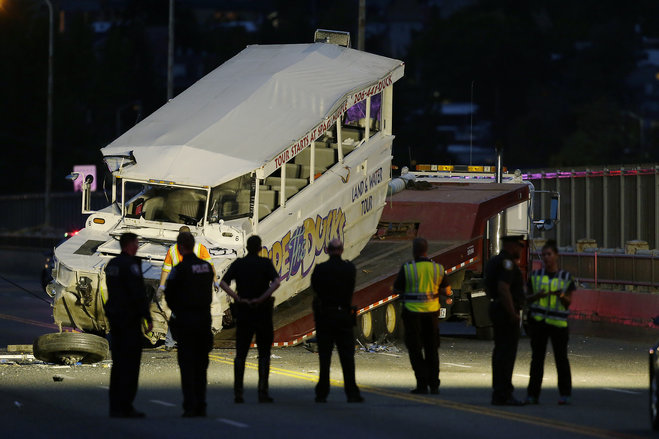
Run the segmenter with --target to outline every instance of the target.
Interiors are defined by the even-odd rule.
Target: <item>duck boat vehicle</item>
[[[120,253],[118,237],[127,231],[137,234],[141,243],[137,255],[141,258],[146,287],[152,299],[153,332],[144,335],[155,345],[167,332],[167,312],[156,294],[167,249],[175,242],[180,227],[187,224],[197,241],[208,248],[219,281],[233,260],[246,254],[245,242],[253,233],[262,237],[262,255],[271,258],[283,282],[275,294],[275,307],[309,286],[313,267],[327,258],[326,246],[333,237],[345,242],[344,256],[349,260],[357,257],[377,228],[385,202],[391,170],[393,84],[404,75],[403,62],[326,42],[307,44],[249,46],[101,150],[113,178],[111,204],[97,212],[89,210],[89,176],[71,176],[84,179],[82,208],[87,217],[84,229],[54,249],[53,279],[46,289],[53,300],[54,321],[60,326],[78,330],[45,335],[35,341],[35,354],[50,361],[95,361],[104,356],[99,340],[110,330],[103,307],[107,294],[103,269],[109,260]],[[223,291],[216,292],[212,305],[213,331],[217,333],[230,322],[229,299]]]

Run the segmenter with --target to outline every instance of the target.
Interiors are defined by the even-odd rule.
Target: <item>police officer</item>
[[[544,364],[548,339],[552,343],[558,378],[559,397],[558,405],[570,404],[572,387],[570,366],[568,358],[568,341],[569,337],[568,322],[569,308],[572,292],[576,289],[569,272],[559,269],[558,260],[558,249],[555,240],[549,240],[542,248],[542,258],[544,266],[541,270],[534,270],[528,283],[528,294],[527,301],[529,305],[528,328],[532,351],[532,358],[526,404],[538,404],[544,370]]]
[[[492,358],[493,392],[491,401],[493,405],[523,405],[522,401],[516,399],[513,395],[512,377],[520,333],[520,311],[524,303],[523,280],[522,273],[515,261],[520,258],[524,245],[522,235],[501,237],[503,248],[499,254],[490,259],[486,266],[485,273],[486,289],[491,301],[490,308],[490,316],[493,324],[494,334],[494,346]]]
[[[319,353],[320,369],[319,380],[315,389],[315,402],[325,402],[330,390],[329,382],[331,357],[334,344],[336,344],[344,376],[344,388],[348,402],[363,402],[364,398],[360,394],[355,378],[354,349],[354,338],[353,327],[355,321],[351,304],[356,278],[356,268],[352,262],[342,260],[343,246],[342,242],[336,238],[329,242],[328,247],[329,260],[316,266],[311,277],[311,284],[315,294],[313,305],[314,316]]]
[[[149,301],[145,290],[140,260],[135,256],[139,246],[137,234],[125,233],[120,238],[121,254],[110,261],[105,268],[108,298],[104,309],[110,325],[110,346],[112,354],[113,364],[111,372],[109,393],[111,417],[142,418],[145,414],[134,409],[133,404],[137,391],[143,339],[142,324],[147,321],[147,332],[153,328],[149,309]]]
[[[165,289],[165,283],[171,271],[183,258],[182,254],[179,249],[177,244],[173,244],[168,250],[162,268],[160,280],[160,285],[157,291],[156,300],[161,308],[162,313],[167,317],[171,313],[166,304],[161,303],[162,294]],[[196,243],[193,249],[193,253],[199,258],[212,264],[210,253],[206,247],[200,243]],[[165,349],[169,351],[173,349],[176,345],[175,341],[172,336],[171,329],[168,327],[165,340]],[[190,228],[187,226],[180,226],[179,233],[187,232],[190,233]],[[213,266],[213,280],[215,283],[215,271]],[[214,283],[215,288],[219,290],[219,284]]]
[[[183,394],[183,417],[206,416],[206,402],[207,370],[209,363],[208,355],[213,346],[213,337],[211,329],[211,315],[210,308],[212,300],[214,275],[211,264],[197,257],[194,253],[195,240],[191,233],[183,232],[178,234],[177,245],[183,260],[174,267],[168,278],[165,291],[165,298],[172,311],[170,322],[172,333],[178,344],[177,356],[180,369]]]
[[[425,238],[414,238],[413,243],[413,261],[403,264],[394,283],[394,291],[400,295],[403,302],[402,316],[404,327],[404,339],[416,380],[416,387],[410,391],[414,394],[439,393],[439,323],[438,319],[440,307],[439,294],[450,295],[450,287],[446,278],[443,266],[432,261],[427,256],[428,244]]]
[[[247,241],[246,246],[248,254],[244,257],[236,260],[232,263],[220,283],[221,288],[236,301],[231,311],[236,321],[236,356],[234,362],[234,403],[243,403],[243,379],[246,359],[253,336],[256,335],[259,359],[258,366],[258,400],[262,403],[269,403],[273,402],[268,390],[268,382],[271,346],[274,338],[272,316],[274,300],[271,296],[280,284],[279,275],[270,259],[259,256],[261,249],[261,240],[259,236],[253,235]],[[236,280],[237,292],[230,287],[231,280]]]

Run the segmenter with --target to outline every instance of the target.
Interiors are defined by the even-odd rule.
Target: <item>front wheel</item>
[[[73,365],[79,362],[84,363],[93,363],[101,361],[108,357],[109,345],[106,339],[97,335],[86,333],[66,332],[41,335],[33,342],[33,353],[36,358],[44,362]]]

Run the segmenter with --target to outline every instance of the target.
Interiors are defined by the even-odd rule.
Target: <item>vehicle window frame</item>
[[[169,188],[189,189],[205,193],[204,211],[199,221],[196,226],[203,227],[207,222],[207,214],[209,206],[210,194],[210,188],[206,186],[201,187],[197,186],[178,184],[167,182],[162,182],[151,180],[145,180],[121,178],[121,217],[123,221],[134,222],[163,223],[181,225],[186,223],[166,221],[149,220],[143,217],[139,218],[133,218],[127,217],[126,203],[145,191],[147,186],[157,186]],[[145,186],[144,190],[133,196],[128,200],[126,200],[126,185],[132,183]]]

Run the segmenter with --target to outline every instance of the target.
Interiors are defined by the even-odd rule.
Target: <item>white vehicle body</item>
[[[101,150],[113,176],[112,205],[89,215],[84,229],[55,249],[54,281],[46,288],[53,300],[55,323],[101,334],[109,330],[103,311],[105,296],[104,266],[120,252],[118,237],[125,232],[135,232],[141,240],[138,252],[149,293],[156,291],[167,250],[175,241],[180,227],[187,223],[197,241],[208,247],[219,280],[233,260],[245,254],[245,240],[254,233],[260,235],[264,246],[262,254],[270,257],[283,280],[275,295],[277,305],[309,286],[312,267],[326,259],[325,245],[334,237],[345,242],[345,258],[355,259],[375,231],[385,200],[391,169],[393,83],[403,76],[403,62],[331,44],[318,43],[293,45],[249,46]],[[216,293],[212,308],[214,331],[220,331],[228,306],[228,297],[222,292]],[[153,342],[166,333],[166,316],[162,303],[152,303],[154,322]]]

